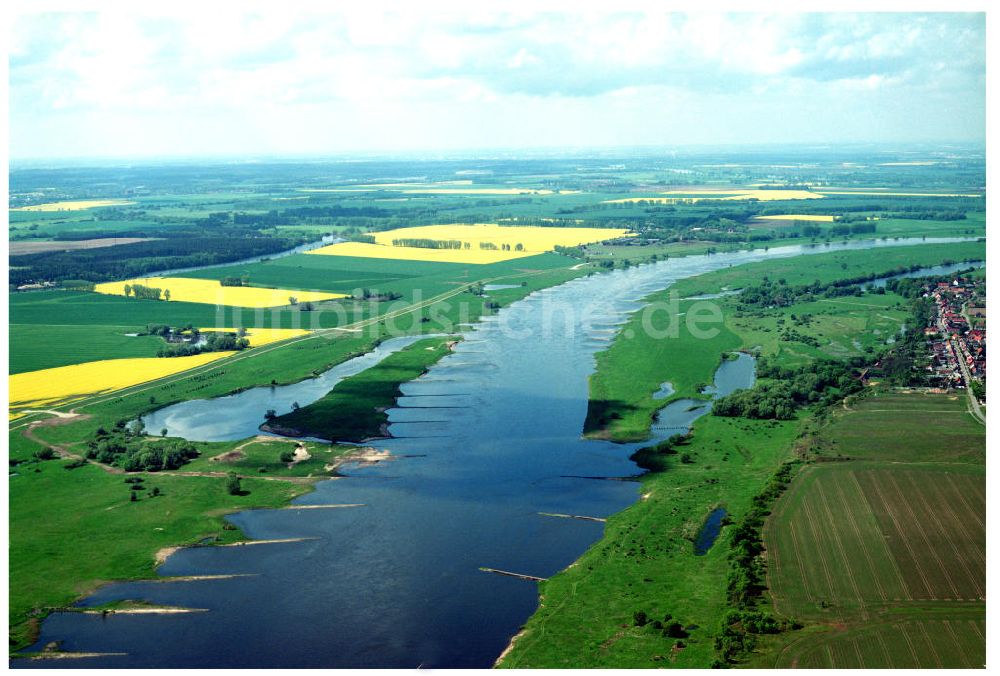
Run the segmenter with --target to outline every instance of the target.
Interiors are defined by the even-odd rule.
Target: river
[[[963,262],[925,267],[912,271],[879,278],[860,284],[863,288],[880,287],[885,287],[890,280],[927,277],[935,277],[947,275],[961,271],[972,269],[979,269],[985,267],[985,261],[975,261],[971,262]]]
[[[389,413],[393,438],[377,444],[400,458],[373,467],[348,469],[349,477],[321,483],[295,504],[362,503],[363,507],[323,510],[254,510],[229,517],[251,538],[312,538],[301,542],[250,547],[184,549],[161,567],[162,575],[250,574],[226,580],[121,583],[104,587],[82,603],[87,606],[123,598],[208,610],[184,615],[90,615],[56,612],[45,621],[34,651],[55,640],[67,651],[122,652],[126,655],[61,661],[59,667],[489,667],[537,606],[536,584],[480,571],[483,566],[547,578],[567,566],[603,533],[601,523],[543,516],[539,512],[606,517],[636,501],[639,484],[593,477],[631,477],[638,469],[628,458],[638,445],[585,440],[580,437],[587,408],[587,380],[594,368],[593,354],[607,347],[616,329],[647,295],[687,276],[753,261],[838,250],[902,245],[901,241],[870,241],[812,247],[795,246],[680,258],[582,278],[528,296],[464,331],[464,340],[425,375],[403,386],[404,395]],[[754,374],[743,362],[725,362],[734,373],[716,385],[720,394]],[[688,422],[671,420],[654,426],[654,439],[662,439]],[[233,400],[213,399],[220,419]],[[15,661],[15,666],[47,667],[51,661]]]

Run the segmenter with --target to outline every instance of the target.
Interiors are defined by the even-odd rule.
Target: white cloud
[[[116,146],[107,119],[119,128],[156,130],[168,149],[179,142],[205,151],[258,141],[275,151],[305,147],[321,150],[350,143],[423,147],[487,144],[539,145],[579,133],[581,142],[722,139],[733,129],[762,138],[818,123],[817,110],[841,115],[832,128],[859,136],[894,127],[887,122],[872,126],[873,109],[844,98],[860,92],[876,101],[897,99],[878,116],[897,115],[896,133],[930,134],[935,123],[945,132],[979,139],[983,134],[985,29],[982,15],[678,15],[661,11],[566,14],[519,12],[472,12],[465,14],[373,9],[359,4],[346,13],[297,14],[284,7],[245,15],[209,6],[197,14],[129,12],[21,16],[11,44],[11,122],[18,154],[51,153],[56,138],[109,134],[103,145]],[[915,121],[903,112],[918,105],[930,109],[946,96],[949,103]],[[766,98],[773,113],[766,115],[760,100]],[[759,120],[742,112],[761,108]]]

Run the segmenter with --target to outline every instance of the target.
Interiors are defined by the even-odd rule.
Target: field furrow
[[[969,548],[966,543],[957,542],[952,534],[957,534],[962,522],[950,522],[945,526],[937,514],[943,511],[947,501],[939,502],[933,501],[931,494],[933,481],[927,481],[925,475],[923,485],[918,485],[913,473],[901,473],[899,481],[911,487],[913,496],[922,496],[927,499],[914,501],[914,511],[925,524],[930,524],[934,531],[931,535],[940,552],[936,551],[937,558],[941,561],[955,562],[962,571],[955,571],[955,578],[959,587],[960,598],[980,598],[984,592],[985,570],[976,570],[969,560]]]
[[[961,494],[947,495],[938,481],[932,481],[927,483],[930,490],[934,494],[935,502],[941,506],[950,525],[956,528],[956,534],[971,556],[972,560],[981,567],[981,579],[985,579],[985,543],[982,528],[978,534],[971,524],[975,519],[975,513],[959,505],[965,505],[958,500]]]
[[[825,583],[826,593],[824,600],[831,601],[838,596],[830,570],[830,566],[828,562],[830,558],[830,552],[824,550],[824,541],[821,531],[822,527],[811,507],[809,496],[805,496],[802,504],[811,544],[813,552],[809,559],[817,563],[822,572]]]
[[[869,481],[869,473],[864,473],[864,483],[858,476],[859,472],[852,472],[862,489],[865,496],[874,501],[871,505],[874,513],[883,525],[883,530],[888,533],[889,545],[907,580],[912,598],[937,598],[929,577],[921,564],[920,559],[908,537],[906,530],[876,481]],[[916,592],[913,582],[918,577],[922,587],[921,592]]]
[[[822,513],[826,515],[830,538],[838,556],[834,560],[835,567],[840,570],[851,570],[851,560],[846,553],[844,545],[838,532],[838,522],[830,509],[824,489],[824,481],[816,481],[815,490],[822,509]],[[844,576],[848,578],[854,597],[862,608],[863,616],[865,606],[864,597],[858,585],[857,577],[854,573]]]

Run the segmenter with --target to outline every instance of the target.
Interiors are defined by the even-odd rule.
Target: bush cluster
[[[101,463],[121,468],[127,471],[145,471],[152,472],[177,469],[199,455],[198,450],[187,441],[162,441],[154,444],[144,443],[144,436],[141,431],[130,429],[125,421],[120,421],[110,432],[100,427],[92,439],[87,442],[86,457]]]

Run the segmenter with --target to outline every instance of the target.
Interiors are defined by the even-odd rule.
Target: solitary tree
[[[125,284],[123,288],[124,295],[127,297],[131,294],[132,290],[132,289],[131,285],[127,284]]]
[[[227,492],[231,495],[239,495],[242,493],[242,489],[239,476],[234,472],[230,472],[227,477],[226,486]]]
[[[46,447],[37,451],[34,453],[35,457],[39,460],[50,460],[56,457],[56,454],[54,449],[50,447]]]
[[[169,302],[170,298],[170,293],[169,289],[165,289],[167,290],[164,290],[164,300]]]
[[[298,301],[296,297],[292,296],[290,296],[288,300],[289,300],[290,305],[296,305]]]

